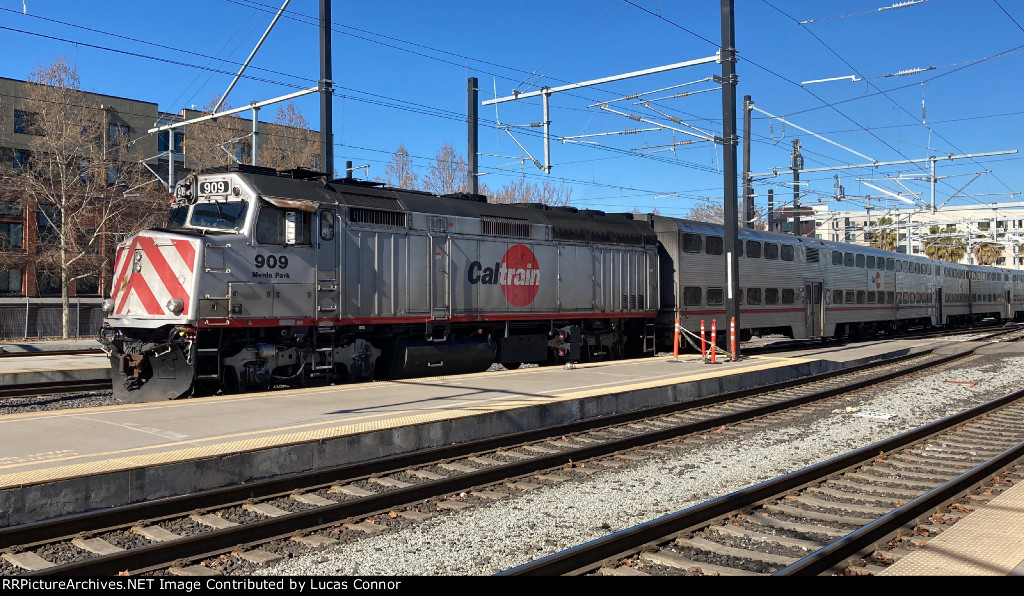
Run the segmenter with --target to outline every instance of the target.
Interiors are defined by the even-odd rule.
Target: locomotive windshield
[[[239,201],[198,203],[193,206],[190,221],[191,226],[198,227],[231,230],[240,229],[244,223],[248,205],[247,201]]]
[[[243,200],[237,201],[218,201],[197,203],[191,206],[183,205],[173,207],[170,212],[166,228],[170,230],[185,230],[189,228],[201,228],[230,231],[238,230],[244,225],[248,208],[248,202]]]

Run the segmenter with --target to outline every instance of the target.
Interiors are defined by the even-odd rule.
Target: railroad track
[[[1004,489],[1024,478],[1024,389],[962,413],[793,473],[506,571],[499,575],[711,575],[715,576],[814,575],[875,575]]]
[[[225,556],[272,558],[280,544],[323,544],[380,530],[386,523],[413,523],[418,519],[548,482],[559,482],[558,475],[592,472],[596,467],[578,464],[603,458],[624,461],[645,455],[634,450],[672,445],[700,433],[760,417],[761,424],[771,424],[771,416],[799,416],[793,409],[838,395],[967,357],[972,352],[967,349],[947,357],[928,353],[869,365],[838,375],[822,375],[742,392],[723,394],[654,410],[582,422],[561,427],[318,472],[0,530],[0,549],[4,549],[3,559],[22,574],[41,575],[159,574],[196,566],[197,562]],[[363,521],[369,518],[381,520],[376,527]]]

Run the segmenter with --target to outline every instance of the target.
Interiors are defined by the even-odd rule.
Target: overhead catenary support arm
[[[484,106],[540,96],[543,102],[543,119],[545,155],[545,164],[537,165],[547,173],[551,172],[550,151],[550,96],[554,93],[582,88],[657,73],[719,61],[719,55],[638,71],[555,87],[544,87],[537,91],[522,93],[513,90],[513,95],[485,101],[480,104]]]
[[[257,44],[241,67],[229,86],[211,112],[216,113],[224,103],[227,97],[265,40],[287,6],[291,0],[286,0]]]

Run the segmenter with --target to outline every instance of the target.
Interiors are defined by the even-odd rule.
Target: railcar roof
[[[490,203],[480,195],[439,196],[426,192],[386,187],[358,181],[334,180],[325,183],[323,179],[305,179],[283,176],[265,168],[233,166],[226,170],[240,173],[260,196],[314,201],[318,203],[384,210],[413,212],[444,216],[479,218],[484,216],[507,218],[551,226],[553,238],[587,242],[607,242],[633,244],[653,244],[657,239],[649,223],[635,219],[629,214],[608,214],[601,211],[583,210],[570,207],[552,207],[535,203],[510,205]]]

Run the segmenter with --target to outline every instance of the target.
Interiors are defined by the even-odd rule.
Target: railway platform
[[[814,345],[784,354],[744,356],[734,363],[720,356],[714,365],[691,353],[633,360],[576,364],[573,368],[540,367],[475,374],[320,387],[284,389],[270,393],[217,396],[153,403],[28,413],[0,417],[0,527],[30,523],[94,509],[105,508],[352,463],[363,462],[417,450],[575,422],[586,419],[692,400],[708,395],[749,388],[934,349],[939,352],[962,350],[964,344],[921,339]],[[42,355],[3,359],[9,375],[17,364],[28,370],[62,370],[75,365],[65,357]],[[1002,496],[989,506],[996,516],[1014,515],[1017,542],[1024,541],[1023,491],[1013,501]],[[1008,569],[1020,574],[1024,548],[1009,551]],[[906,575],[957,574],[939,571],[925,558],[923,574],[905,565]],[[101,354],[95,367],[109,366]]]

